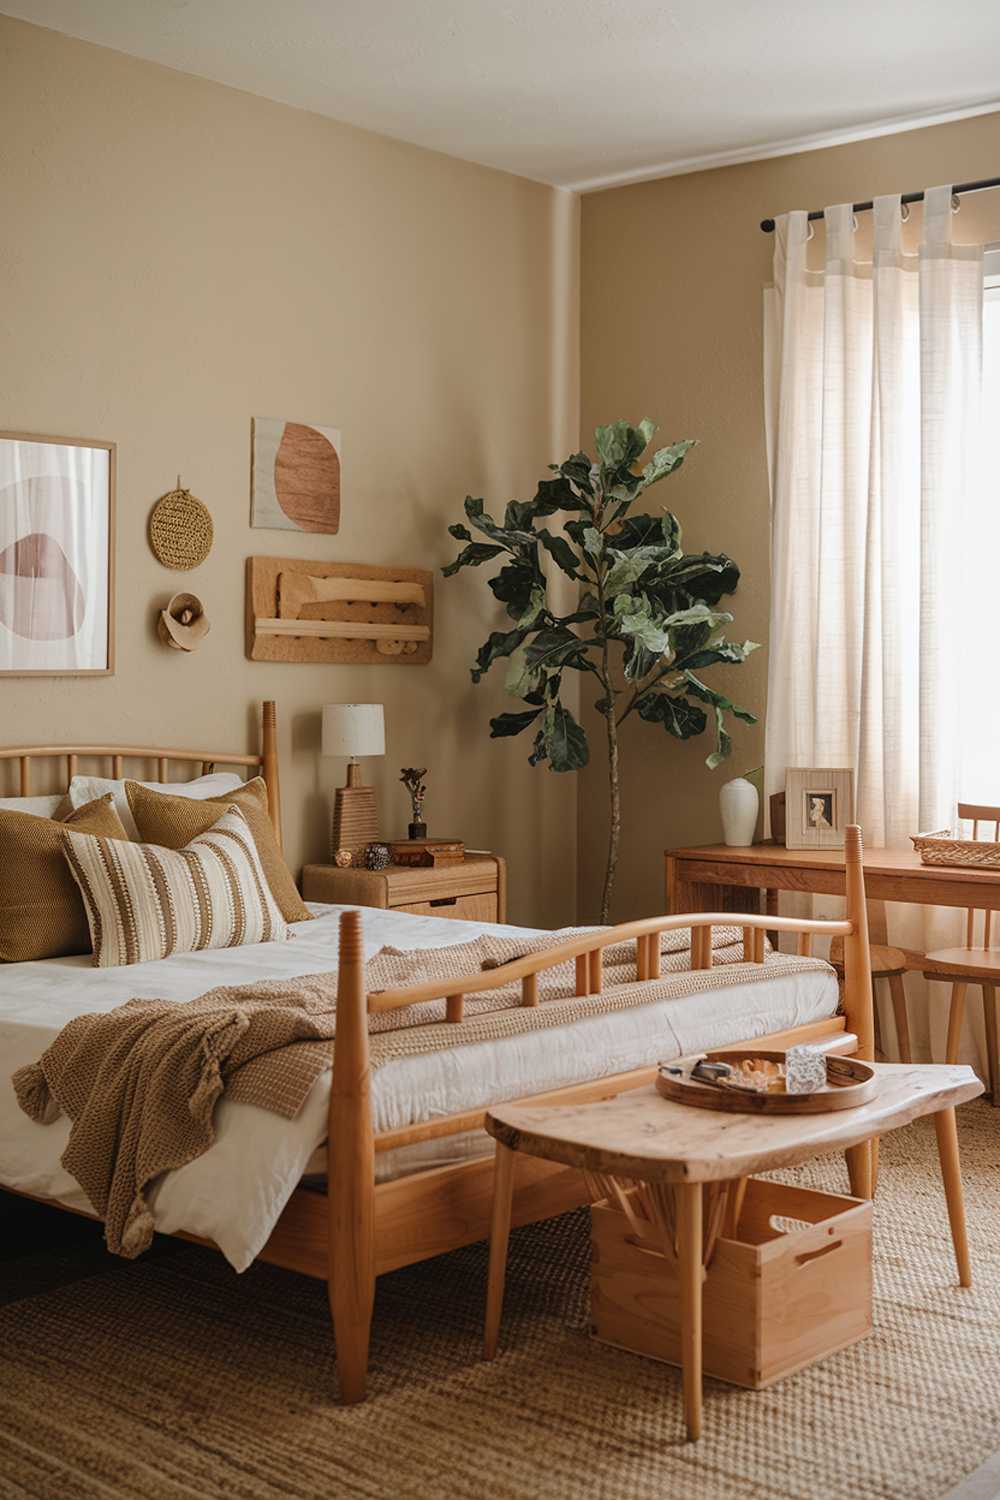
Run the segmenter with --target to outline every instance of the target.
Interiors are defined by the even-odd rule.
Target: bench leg
[[[967,1238],[963,1191],[961,1179],[956,1119],[954,1108],[947,1108],[934,1115],[940,1164],[960,1285],[969,1288],[972,1283],[971,1268]]]
[[[682,1361],[684,1412],[688,1441],[696,1441],[701,1437],[702,1415],[702,1297],[704,1277],[702,1255],[703,1188],[701,1183],[681,1183],[675,1188],[678,1223],[678,1235]]]
[[[873,1195],[873,1180],[872,1141],[869,1140],[847,1149],[845,1154],[852,1196],[863,1199],[871,1199]]]
[[[484,1336],[484,1359],[491,1360],[496,1356],[504,1293],[512,1203],[513,1173],[515,1152],[497,1141],[495,1157],[494,1188],[491,1223],[488,1281]]]

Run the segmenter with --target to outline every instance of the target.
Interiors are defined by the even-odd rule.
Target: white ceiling
[[[547,182],[579,188],[772,154],[1000,108],[1000,5],[994,0],[702,0],[5,0],[7,13],[58,31],[414,143]]]

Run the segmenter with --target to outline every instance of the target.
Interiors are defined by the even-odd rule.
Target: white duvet
[[[389,1062],[374,1074],[372,1096],[375,1130],[386,1130],[612,1073],[828,1017],[837,1009],[837,986],[832,970],[817,970],[666,1000],[548,1030]],[[336,970],[339,907],[311,906],[318,919],[296,925],[292,942],[190,954],[121,969],[94,969],[86,956],[0,966],[0,1184],[89,1211],[85,1195],[59,1163],[70,1131],[67,1119],[39,1126],[20,1111],[9,1078],[17,1068],[38,1058],[64,1024],[78,1014],[109,1010],[134,996],[186,1001],[216,986]],[[322,1169],[330,1082],[328,1073],[316,1083],[299,1117],[292,1122],[250,1105],[222,1101],[217,1112],[217,1141],[203,1157],[163,1177],[150,1196],[157,1227],[164,1232],[186,1231],[216,1242],[238,1272],[247,1268],[264,1244],[292,1191],[308,1171]],[[362,912],[366,958],[388,943],[405,949],[467,941],[484,932],[537,936],[537,929],[503,927],[367,909]],[[493,1149],[484,1131],[378,1155],[379,1180]]]

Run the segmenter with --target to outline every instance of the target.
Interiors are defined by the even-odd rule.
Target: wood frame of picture
[[[0,443],[13,443],[49,445],[67,448],[104,450],[108,456],[107,493],[106,628],[105,664],[100,666],[82,667],[63,665],[39,667],[7,667],[0,665],[0,678],[109,676],[115,673],[116,611],[116,513],[117,445],[110,441],[77,437],[53,436],[20,431],[0,431]]]
[[[809,768],[797,767],[786,769],[785,806],[785,847],[789,849],[843,848],[845,828],[854,821],[854,773],[852,768]],[[813,816],[810,812],[810,802],[816,803]]]

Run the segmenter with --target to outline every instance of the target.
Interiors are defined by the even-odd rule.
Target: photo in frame
[[[789,768],[786,772],[785,803],[785,846],[790,849],[843,848],[845,827],[854,819],[854,774],[851,768]]]
[[[112,442],[0,432],[0,676],[75,675],[108,675],[114,672],[114,570],[116,447]]]

